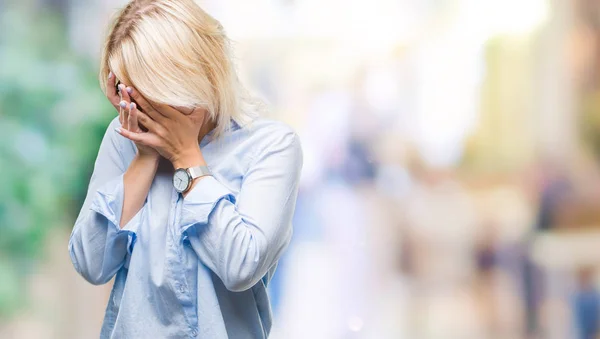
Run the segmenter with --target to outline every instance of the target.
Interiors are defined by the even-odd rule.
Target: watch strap
[[[193,180],[199,177],[211,175],[211,173],[208,167],[206,166],[199,166],[195,167],[191,167],[187,169],[188,172]]]

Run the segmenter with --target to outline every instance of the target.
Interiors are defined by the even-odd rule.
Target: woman
[[[271,328],[271,313],[266,287],[292,234],[291,221],[295,205],[302,155],[297,135],[284,124],[254,117],[244,98],[228,52],[228,43],[221,26],[191,0],[140,0],[130,2],[120,13],[108,35],[101,63],[101,84],[109,100],[120,113],[111,123],[102,141],[86,198],[71,235],[69,249],[74,268],[91,284],[103,284],[115,277],[101,332],[103,338],[266,338]]]

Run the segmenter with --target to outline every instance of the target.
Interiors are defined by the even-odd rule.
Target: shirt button
[[[196,329],[192,329],[191,334],[194,338],[195,337],[198,335],[198,331]]]

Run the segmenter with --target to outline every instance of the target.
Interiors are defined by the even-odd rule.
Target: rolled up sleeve
[[[181,223],[183,228],[181,232],[185,232],[190,227],[196,224],[207,224],[210,213],[214,210],[216,205],[222,200],[235,204],[235,198],[232,193],[212,176],[207,176],[199,181],[193,190],[189,192],[185,199],[184,206],[182,210],[182,214]]]
[[[129,258],[133,251],[136,239],[136,232],[145,215],[146,205],[123,228],[119,227],[124,195],[123,176],[125,169],[120,153],[119,141],[115,135],[114,128],[118,126],[118,120],[111,123],[102,141],[84,204],[75,223],[69,242],[69,251],[72,262],[77,272],[89,282],[96,285],[108,282],[122,266],[127,267]]]
[[[302,162],[302,152],[298,138],[295,133],[291,132],[279,136],[270,146],[260,151],[244,177],[240,191],[236,196],[214,177],[207,177],[200,180],[184,199],[180,222],[181,234],[187,236],[200,260],[219,277],[227,288],[232,291],[244,291],[255,285],[277,261],[290,240],[292,233],[291,219],[294,211]]]

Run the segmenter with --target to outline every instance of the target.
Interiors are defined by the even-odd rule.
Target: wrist
[[[139,157],[150,160],[150,159],[157,160],[160,158],[160,154],[157,152],[153,150],[145,150],[143,151],[138,148],[138,150],[136,154]]]
[[[175,157],[171,161],[175,169],[182,168],[188,168],[198,166],[205,166],[206,164],[201,151],[199,147],[196,147],[188,149],[185,151],[179,154]]]
[[[160,156],[159,154],[146,153],[142,153],[138,152],[135,157],[135,160],[139,162],[143,163],[147,165],[153,165],[153,166],[157,167],[159,162]]]

